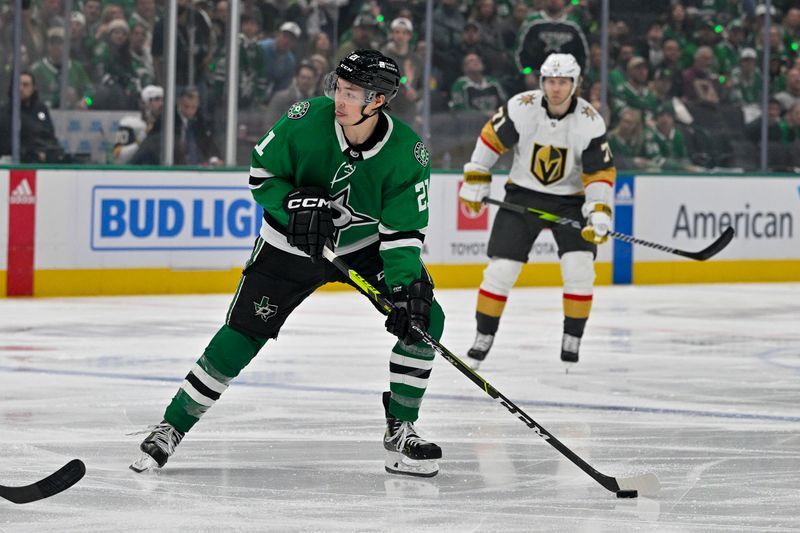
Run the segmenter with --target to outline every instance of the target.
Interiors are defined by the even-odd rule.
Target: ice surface
[[[163,471],[140,476],[128,470],[142,435],[125,436],[161,420],[163,409],[223,319],[229,300],[228,295],[0,300],[0,485],[23,485],[39,480],[75,457],[86,462],[87,476],[72,489],[48,499],[21,507],[0,499],[0,532],[279,531],[505,531],[699,531],[800,531],[800,290],[799,284],[598,287],[579,363],[566,374],[559,358],[561,304],[560,289],[514,289],[492,351],[478,372],[599,472],[618,477],[655,473],[663,486],[657,497],[619,500],[582,472],[443,359],[437,359],[418,425],[421,435],[443,446],[440,475],[427,480],[388,475],[383,471],[381,391],[388,385],[388,355],[392,342],[374,308],[357,292],[317,293],[287,322],[278,342],[271,341],[185,439]],[[475,290],[437,291],[448,318],[442,343],[459,356],[473,341]]]

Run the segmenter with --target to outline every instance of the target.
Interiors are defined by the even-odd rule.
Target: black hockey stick
[[[80,459],[74,459],[49,476],[31,485],[16,487],[11,487],[0,485],[0,497],[17,504],[24,504],[40,500],[52,496],[69,488],[79,481],[85,474],[85,465]]]
[[[732,227],[727,227],[717,239],[704,249],[697,252],[691,252],[673,248],[660,244],[644,240],[622,233],[610,230],[607,235],[620,241],[641,245],[699,261],[704,261],[714,256],[726,247],[734,237],[734,231]],[[485,197],[482,202],[495,205],[508,210],[520,213],[531,213],[542,219],[562,225],[570,226],[580,231],[583,227],[578,221],[533,208]]]
[[[438,353],[492,398],[496,400],[537,434],[606,489],[612,492],[628,497],[633,496],[630,491],[638,491],[645,495],[651,495],[659,492],[660,484],[655,474],[645,474],[628,478],[616,478],[600,473],[552,435],[509,399],[496,389],[450,351],[425,331],[415,326],[414,330]],[[352,269],[327,246],[323,250],[323,256],[345,275],[364,294],[379,306],[384,314],[389,314],[395,306],[358,273]]]

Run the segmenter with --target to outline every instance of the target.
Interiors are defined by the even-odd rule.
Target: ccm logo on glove
[[[302,197],[300,198],[288,198],[286,204],[287,210],[306,209],[315,209],[329,207],[330,205],[330,201],[324,198],[314,197]]]

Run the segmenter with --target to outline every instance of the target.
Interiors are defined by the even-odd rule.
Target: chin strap
[[[365,114],[364,111],[367,108],[368,104],[365,104],[360,111],[362,118],[354,124],[352,125],[358,125],[362,123],[368,119],[378,114],[381,110],[383,106],[379,107],[373,114],[369,115]]]

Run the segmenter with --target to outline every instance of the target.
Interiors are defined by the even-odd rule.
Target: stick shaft
[[[613,477],[600,473],[540,425],[520,408],[425,331],[415,327],[416,332],[421,334],[424,341],[493,399],[497,401],[538,435],[610,492],[617,492],[620,488],[618,481]],[[361,292],[374,301],[382,308],[385,314],[390,313],[394,307],[393,303],[386,298],[360,275],[352,269],[327,246],[323,249],[323,256],[345,275]]]
[[[720,252],[732,239],[734,235],[733,229],[729,227],[709,246],[698,252],[685,251],[649,241],[611,230],[607,233],[609,237],[625,242],[640,245],[676,255],[700,261],[706,260]],[[495,205],[504,209],[520,213],[526,213],[535,215],[544,220],[571,227],[579,231],[583,228],[579,221],[537,209],[494,199],[487,197],[482,201],[488,204]]]

